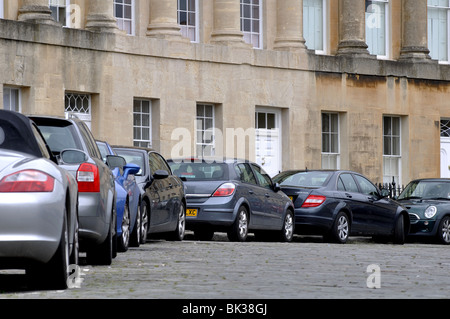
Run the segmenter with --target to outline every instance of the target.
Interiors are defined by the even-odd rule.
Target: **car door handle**
[[[249,189],[249,194],[254,194],[254,191],[250,190]]]
[[[348,193],[345,193],[346,197],[348,198],[352,198],[352,195]]]
[[[267,193],[266,192],[265,197],[269,197],[271,196]]]

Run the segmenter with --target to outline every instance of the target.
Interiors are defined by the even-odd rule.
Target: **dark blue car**
[[[294,207],[290,200],[269,177],[260,166],[255,163],[234,159],[230,159],[222,162],[211,162],[203,160],[167,160],[174,174],[182,178],[186,187],[187,208],[186,219],[186,228],[194,231],[195,236],[201,240],[211,240],[215,232],[226,232],[230,241],[245,241],[249,232],[254,232],[257,236],[266,237],[271,237],[288,242],[292,240],[294,231]]]
[[[116,201],[117,219],[117,247],[119,252],[124,252],[128,250],[129,246],[135,247],[139,247],[141,242],[141,210],[140,212],[141,202],[140,191],[134,175],[140,171],[140,167],[134,163],[127,164],[124,158],[117,155],[108,143],[103,141],[96,141],[102,156],[105,162],[110,167],[115,178]]]
[[[372,236],[379,240],[392,239],[395,244],[403,244],[408,233],[410,223],[409,216],[405,208],[398,203],[388,198],[386,193],[381,191],[365,177],[357,172],[341,170],[294,170],[281,173],[274,177],[274,181],[280,184],[281,188],[292,200],[295,206],[295,213],[296,233],[301,234],[312,234],[323,235],[326,240],[339,243],[345,243],[350,235]]]

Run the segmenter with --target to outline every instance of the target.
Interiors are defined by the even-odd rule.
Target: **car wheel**
[[[118,241],[113,239],[115,239],[114,232],[115,223],[113,222],[114,218],[112,216],[110,223],[109,231],[106,238],[102,244],[89,248],[86,253],[86,259],[88,264],[95,265],[111,265],[113,257],[113,240],[117,242]]]
[[[186,210],[184,204],[182,203],[180,206],[178,214],[177,222],[177,226],[175,230],[170,235],[170,239],[173,240],[178,241],[182,241],[184,237],[185,233],[186,212]]]
[[[144,200],[141,205],[141,220],[140,224],[141,226],[141,235],[140,242],[141,244],[145,244],[146,243],[148,230],[149,224],[149,212],[147,204]]]
[[[137,207],[137,211],[136,218],[132,233],[131,234],[130,242],[130,246],[134,247],[138,247],[140,246],[141,238],[142,237],[141,234],[141,207],[140,202]]]
[[[346,213],[342,212],[340,212],[337,216],[332,227],[330,234],[330,239],[334,242],[343,244],[347,242],[349,236],[350,230],[350,224],[349,219]]]
[[[279,237],[282,242],[291,242],[293,238],[295,224],[294,221],[294,215],[292,211],[288,210],[285,217],[282,229],[280,232],[280,236]]]
[[[130,238],[130,213],[129,206],[128,202],[124,205],[124,210],[121,225],[122,234],[118,238],[118,251],[120,252],[124,252],[128,250]]]
[[[68,229],[66,215],[64,217],[62,232],[60,242],[56,252],[49,262],[47,264],[39,266],[26,270],[27,275],[30,278],[32,286],[51,289],[64,289],[68,288],[67,280],[69,276],[69,250],[70,252]]]
[[[445,216],[441,221],[439,225],[438,234],[439,239],[441,243],[448,245],[450,244],[450,216]]]
[[[238,211],[238,213],[235,221],[231,227],[227,234],[230,241],[235,241],[242,242],[246,241],[248,233],[248,214],[247,209],[243,206],[241,206]]]
[[[394,235],[393,240],[394,244],[398,244],[402,245],[405,243],[405,239],[404,222],[404,216],[402,215],[400,215],[397,219],[394,230]]]
[[[73,242],[72,252],[70,256],[70,264],[78,265],[79,263],[79,227],[78,218],[76,218],[75,222],[75,226]]]

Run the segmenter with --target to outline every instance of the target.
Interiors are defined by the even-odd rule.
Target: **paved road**
[[[228,242],[225,237],[216,235],[214,241],[202,242],[187,239],[182,242],[170,242],[154,240],[119,255],[109,267],[84,265],[80,267],[82,282],[79,287],[62,291],[29,291],[24,280],[24,274],[0,271],[0,299],[20,298],[47,299],[143,298],[184,299],[294,299],[303,298],[324,299],[343,298],[347,299],[374,298],[450,298],[450,247],[425,243],[409,243],[401,246],[375,243],[367,239],[357,238],[344,245],[323,243],[315,238],[296,237],[293,243],[258,242],[234,243]]]

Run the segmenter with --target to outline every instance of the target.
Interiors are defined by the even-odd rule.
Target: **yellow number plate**
[[[293,201],[293,196],[289,196],[290,200]]]
[[[197,215],[197,209],[187,209],[186,212],[186,216],[191,217],[196,217]]]

